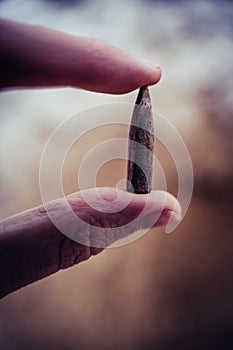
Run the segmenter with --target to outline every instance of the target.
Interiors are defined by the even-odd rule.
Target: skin
[[[181,209],[175,198],[169,194],[161,191],[153,191],[148,195],[140,195],[128,193],[121,189],[116,198],[116,188],[100,188],[74,193],[68,196],[67,200],[73,211],[81,220],[75,229],[82,238],[82,244],[67,237],[50,220],[48,213],[59,213],[59,218],[66,227],[72,225],[63,210],[64,199],[58,199],[46,204],[46,209],[43,205],[5,219],[0,222],[0,298],[8,294],[58,271],[72,266],[88,259],[116,241],[138,230],[159,226],[166,223],[170,220],[179,220],[181,215]],[[0,45],[1,49],[0,62],[0,85],[2,89],[25,87],[71,86],[97,92],[117,94],[131,91],[143,85],[149,85],[157,83],[161,76],[161,70],[155,64],[137,58],[113,46],[95,40],[71,36],[66,34],[43,28],[16,23],[1,19],[0,24]],[[106,234],[97,235],[101,227],[106,228]],[[122,205],[124,209],[118,211],[114,210]],[[99,202],[99,194],[104,201]],[[98,210],[91,205],[98,206]],[[139,216],[143,209],[143,215]]]
[[[157,83],[161,77],[161,69],[155,64],[146,60],[139,59],[124,51],[103,42],[92,39],[73,36],[60,32],[44,28],[17,23],[0,19],[0,42],[1,46],[0,65],[0,88],[15,87],[37,87],[60,86],[70,86],[96,92],[116,94],[127,93],[143,85],[151,85]]]

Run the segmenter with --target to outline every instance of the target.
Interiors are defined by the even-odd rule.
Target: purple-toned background
[[[39,349],[69,350],[74,349],[124,349],[128,350],[155,349],[161,350],[176,349],[233,349],[233,291],[232,272],[233,264],[232,183],[233,79],[233,6],[231,1],[150,1],[130,0],[36,1],[10,0],[0,2],[0,16],[34,24],[39,24],[74,34],[98,38],[159,63],[163,70],[163,77],[159,85],[151,88],[154,108],[172,122],[182,135],[189,149],[194,166],[195,184],[193,199],[188,213],[178,229],[170,235],[166,235],[163,228],[153,230],[141,239],[127,246],[108,250],[86,262],[67,271],[63,271],[8,296],[0,302],[0,348],[4,350]],[[102,95],[68,88],[64,89],[8,91],[0,94],[0,169],[0,180],[1,218],[41,203],[38,180],[39,161],[44,146],[49,136],[58,124],[71,114],[96,104],[116,102],[135,102],[136,92],[121,96]],[[64,164],[63,175],[65,193],[77,190],[77,168],[86,152],[99,142],[110,137],[127,137],[127,129],[106,127],[88,134],[71,149]],[[104,166],[97,176],[97,186],[115,186],[116,182],[125,176],[125,161],[115,160]],[[165,171],[169,191],[176,195],[177,187],[177,176],[174,163],[162,145],[157,144],[157,156]],[[52,186],[52,179],[48,177],[48,185]]]

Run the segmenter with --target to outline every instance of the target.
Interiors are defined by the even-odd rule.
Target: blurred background
[[[191,205],[183,221],[171,235],[166,235],[163,228],[153,230],[140,239],[126,246],[110,249],[84,263],[38,282],[6,297],[0,303],[0,348],[4,350],[33,349],[128,349],[233,349],[233,281],[232,274],[233,262],[232,183],[233,165],[232,151],[233,145],[233,78],[233,6],[231,1],[225,1],[89,0],[58,1],[52,0],[2,0],[0,4],[0,16],[31,24],[38,24],[73,34],[97,38],[111,43],[139,56],[149,59],[161,65],[164,76],[159,84],[151,88],[154,109],[166,117],[177,129],[185,141],[190,153],[194,167],[195,185]],[[41,203],[38,179],[39,162],[45,144],[53,130],[68,116],[96,104],[119,102],[135,102],[136,92],[120,96],[96,94],[76,89],[65,89],[3,91],[0,96],[0,116],[1,120],[0,137],[0,182],[1,218],[35,206]],[[70,193],[77,190],[76,172],[83,155],[97,143],[107,138],[127,136],[127,129],[119,126],[115,128],[100,128],[89,133],[70,151],[64,164],[63,178],[65,192]],[[116,182],[125,176],[125,161],[115,160],[102,167],[97,177],[97,186],[115,186]],[[169,154],[162,145],[157,143],[156,154],[164,169],[169,192],[177,195],[177,175],[175,166]]]

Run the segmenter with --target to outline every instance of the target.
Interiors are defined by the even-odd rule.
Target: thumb
[[[154,227],[167,224],[168,222],[180,220],[181,216],[181,207],[177,200],[169,193],[162,191],[153,191],[149,194],[134,194],[121,190],[113,188],[95,188],[72,194],[67,199],[73,211],[72,213],[63,206],[60,213],[56,213],[57,215],[52,218],[54,222],[59,224],[59,229],[74,241],[93,247],[100,248],[104,248],[138,230],[147,230]],[[64,220],[59,221],[63,213],[67,212]]]
[[[52,274],[59,270],[72,266],[91,257],[118,240],[125,237],[138,230],[165,224],[173,215],[173,219],[179,218],[181,214],[180,206],[174,197],[162,191],[154,191],[147,195],[137,195],[113,188],[99,188],[75,193],[65,198],[52,201],[41,206],[5,219],[0,222],[0,298],[18,289]],[[67,203],[71,211],[67,211]]]

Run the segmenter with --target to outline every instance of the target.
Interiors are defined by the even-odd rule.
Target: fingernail
[[[180,212],[172,211],[170,217],[171,220],[177,222],[181,220],[182,218],[182,216]]]
[[[148,66],[152,68],[157,70],[161,70],[160,66],[149,60],[142,58],[139,60]]]
[[[144,217],[140,222],[140,229],[144,229],[149,228],[147,229],[158,226],[165,225],[169,222],[177,222],[181,220],[181,218],[182,218],[180,213],[172,210],[166,209],[165,209],[161,211],[163,212],[157,213],[152,213]]]
[[[159,225],[165,225],[169,222],[176,222],[180,221],[182,217],[181,216],[180,212],[178,212],[171,210],[167,209],[164,209],[157,223]]]

